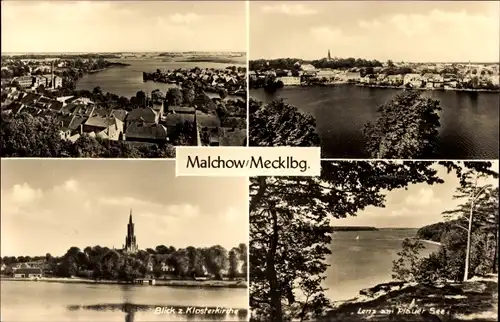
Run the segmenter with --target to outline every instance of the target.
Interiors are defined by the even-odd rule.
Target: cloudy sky
[[[246,178],[175,177],[175,161],[51,160],[26,160],[1,160],[1,256],[44,255],[48,252],[54,255],[63,255],[70,246],[83,247],[97,245],[120,248],[124,242],[130,209],[132,207],[138,246],[143,249],[161,244],[175,247],[220,245],[229,248],[248,241],[248,182]]]
[[[452,198],[455,193],[455,189],[459,186],[459,181],[454,173],[447,174],[445,169],[441,166],[437,166],[438,174],[446,182],[436,185],[418,184],[410,185],[407,190],[401,189],[391,191],[387,193],[385,208],[369,207],[362,211],[358,212],[357,216],[343,219],[338,219],[333,221],[333,225],[340,226],[370,226],[382,228],[387,227],[419,228],[426,225],[435,223],[443,220],[442,211],[451,210],[463,202]],[[489,178],[479,182],[479,184],[492,184],[498,187],[498,179]],[[499,166],[498,160],[493,163],[492,169],[498,172]]]
[[[166,1],[18,1],[1,1],[2,52],[112,52],[135,51],[246,51],[246,7],[244,1],[227,2],[189,1],[182,2]]]
[[[250,59],[288,57],[308,59],[315,59],[326,57],[329,48],[333,57],[350,57],[383,60],[426,62],[450,62],[454,61],[499,62],[500,34],[500,2],[496,1],[385,1],[352,1],[348,2],[340,1],[289,1],[269,2],[259,1],[250,3]]]

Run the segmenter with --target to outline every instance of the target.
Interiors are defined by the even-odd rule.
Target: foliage
[[[9,265],[39,260],[45,263],[52,275],[60,277],[78,276],[83,277],[92,277],[96,279],[129,280],[150,275],[158,277],[180,278],[193,277],[210,277],[220,279],[227,275],[225,271],[229,265],[229,260],[227,252],[222,246],[218,245],[206,248],[187,247],[186,249],[177,249],[160,245],[154,250],[147,251],[141,250],[135,254],[126,254],[121,251],[100,246],[86,247],[82,250],[77,247],[72,247],[61,257],[57,258],[50,255],[35,257],[4,257],[1,262]],[[232,272],[231,278],[242,278],[246,279],[247,273],[245,269],[247,258],[243,252],[246,248],[245,243],[231,249],[234,255],[233,261],[236,266]],[[238,266],[243,267],[238,270]]]
[[[413,282],[417,279],[416,267],[420,264],[419,259],[419,252],[425,248],[421,242],[417,239],[413,239],[405,238],[402,243],[402,250],[398,253],[399,259],[394,261],[392,270],[393,272],[392,278],[398,280],[408,282]]]
[[[256,111],[250,114],[250,127],[249,131],[250,142],[250,146],[318,146],[320,142],[316,129],[315,119],[310,115],[302,113],[294,106],[284,103],[283,100],[276,100],[264,105],[260,105]]]
[[[367,143],[367,150],[373,158],[384,159],[406,159],[423,158],[431,156],[434,152],[438,134],[438,129],[440,125],[438,112],[440,109],[439,102],[435,100],[423,98],[418,92],[410,91],[405,91],[395,96],[390,102],[379,107],[378,111],[381,115],[375,123],[370,122],[365,125],[364,132]]]
[[[85,135],[83,135],[74,142],[63,139],[60,132],[60,125],[56,119],[48,116],[42,117],[34,117],[29,114],[21,113],[7,119],[3,119],[0,125],[0,148],[2,157],[76,157],[95,158],[99,157],[108,158],[162,158],[174,156],[174,150],[170,145],[166,144],[162,146],[142,146],[137,148],[123,141],[103,140]]]
[[[498,214],[498,188],[489,188],[477,185],[476,178],[491,176],[497,177],[495,173],[487,172],[477,172],[480,167],[476,166],[475,168],[464,172],[460,171],[462,184],[456,189],[457,193],[454,197],[458,199],[465,199],[465,203],[459,204],[456,208],[443,213],[448,220],[443,222],[421,228],[418,233],[418,237],[430,238],[441,243],[439,251],[430,255],[429,257],[417,260],[418,255],[413,252],[412,245],[404,241],[403,246],[404,252],[399,253],[400,258],[395,263],[393,269],[394,277],[406,281],[414,281],[426,283],[433,283],[444,280],[460,281],[464,278],[466,266],[468,266],[468,278],[474,275],[483,275],[497,272],[498,252],[497,254],[499,221]],[[476,196],[481,191],[485,192],[478,196],[475,202],[470,233],[471,237],[470,261],[466,263],[467,242],[469,225],[468,220],[471,207],[471,196]],[[403,268],[401,263],[410,263]]]
[[[70,144],[61,139],[59,132],[59,125],[54,118],[48,117],[34,117],[29,114],[22,113],[7,121],[6,119],[2,120],[0,127],[0,148],[2,157],[60,157],[64,156]]]
[[[176,88],[171,88],[167,91],[166,96],[166,101],[169,106],[178,106],[182,104],[183,100],[183,94],[179,88],[175,87]]]
[[[437,175],[437,171],[429,166],[433,162],[406,162],[402,163],[384,162],[322,162],[321,177],[266,177],[252,178],[250,186],[250,239],[251,283],[251,306],[254,320],[266,320],[279,321],[289,318],[308,318],[320,314],[329,306],[321,284],[327,266],[324,261],[329,252],[332,228],[331,218],[342,218],[355,215],[358,211],[370,206],[383,206],[385,199],[384,195],[387,190],[406,187],[410,183],[426,182],[431,184],[444,182]]]
[[[298,62],[300,64],[312,64],[314,67],[319,68],[344,69],[358,67],[381,67],[382,63],[376,60],[356,59],[351,57],[349,58],[338,58],[333,60],[329,60],[325,58],[317,60],[307,61],[295,58],[284,58],[268,60],[261,59],[257,60],[249,60],[249,70],[259,71],[269,69],[280,69],[291,70],[297,67],[294,65]]]

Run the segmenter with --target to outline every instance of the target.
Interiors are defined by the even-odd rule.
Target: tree
[[[283,100],[276,100],[264,105],[260,105],[255,112],[250,114],[250,127],[249,131],[250,142],[250,146],[319,146],[320,140],[316,130],[316,123],[314,118],[310,115],[302,113],[294,106],[284,103]],[[253,109],[255,109],[255,104],[251,104]]]
[[[383,159],[406,159],[423,158],[432,156],[437,142],[438,133],[438,129],[440,125],[438,111],[441,109],[438,101],[424,98],[418,92],[410,91],[405,91],[395,96],[390,102],[379,107],[378,111],[381,115],[375,123],[370,122],[365,125],[364,132],[367,143],[367,150],[370,154],[372,158]]]
[[[388,60],[387,62],[387,66],[391,68],[395,67],[395,66],[392,60]]]
[[[183,95],[180,89],[176,87],[174,88],[170,88],[167,92],[166,96],[166,100],[169,106],[178,106],[182,104],[183,96]]]
[[[467,242],[465,252],[464,276],[462,280],[466,281],[470,275],[470,259],[473,234],[473,230],[485,229],[492,233],[495,237],[495,247],[494,256],[496,261],[498,234],[498,194],[495,194],[490,185],[478,186],[478,180],[483,179],[488,175],[472,170],[468,170],[463,176],[462,185],[457,188],[457,193],[453,199],[466,199],[465,203],[461,204],[455,209],[444,212],[448,219],[452,218],[454,215],[458,215],[458,220],[455,226],[465,230],[467,234]],[[465,222],[465,225],[460,223],[460,221]],[[477,212],[477,216],[473,215]]]
[[[353,216],[360,210],[370,206],[384,206],[384,194],[389,190],[406,187],[410,184],[422,182],[434,184],[443,182],[436,169],[437,165],[445,167],[449,172],[453,170],[463,183],[463,169],[473,169],[486,173],[492,173],[490,162],[417,162],[332,162],[322,163],[321,177],[255,177],[250,179],[250,293],[250,306],[253,312],[252,320],[276,321],[280,322],[289,318],[304,318],[321,315],[331,302],[325,296],[321,285],[327,265],[323,261],[329,252],[331,227],[329,219]],[[314,122],[312,116],[306,123],[310,126],[304,126],[304,122],[287,122],[294,117],[299,120],[305,116],[296,116],[297,109],[290,113],[293,117],[285,117],[280,121],[280,115],[286,115],[291,108],[283,109],[283,103],[279,104],[282,108],[268,109],[258,106],[255,112],[251,114],[250,141],[255,145],[281,146],[288,145],[314,146],[318,141],[317,136],[311,134]],[[296,299],[294,292],[297,288],[305,295],[304,299]],[[302,144],[291,144],[289,139],[293,135]]]
[[[235,278],[238,274],[238,263],[237,254],[238,250],[234,248],[230,250],[229,255],[229,264],[228,277],[231,278]]]
[[[420,263],[419,252],[425,248],[421,242],[417,239],[413,239],[405,238],[402,243],[402,250],[398,253],[399,259],[393,261],[393,265],[392,272],[393,270],[392,278],[398,280],[408,282],[413,282],[417,279],[418,273],[418,266]]]
[[[183,87],[182,92],[183,98],[183,102],[186,104],[191,105],[193,102],[195,98],[195,93],[194,88],[190,87]]]
[[[2,157],[61,157],[65,155],[68,145],[66,141],[61,138],[60,131],[60,126],[54,118],[48,117],[34,117],[29,114],[21,113],[9,119],[3,119],[0,125],[0,148]]]
[[[330,219],[353,216],[360,210],[368,206],[383,206],[385,191],[405,187],[411,183],[425,182],[431,184],[444,182],[437,175],[437,171],[430,167],[433,162],[405,163],[381,162],[345,162],[323,162],[321,177],[266,177],[252,178],[250,186],[250,216],[251,306],[256,313],[258,319],[269,319],[273,321],[282,321],[283,317],[291,314],[295,306],[300,308],[298,315],[303,318],[319,314],[329,305],[329,301],[325,298],[321,284],[327,266],[323,261],[329,250],[331,226]],[[295,300],[293,290],[298,288],[307,296],[303,301]],[[289,302],[288,312],[283,311],[284,300]]]

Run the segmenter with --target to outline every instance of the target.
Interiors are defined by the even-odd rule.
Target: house
[[[84,97],[79,97],[81,98],[76,98],[71,101],[71,103],[78,104],[94,104],[94,103],[91,99]]]
[[[21,87],[26,88],[32,87],[33,83],[33,77],[31,76],[21,76],[13,79],[13,81],[17,82]]]
[[[54,75],[52,86],[54,88],[61,88],[62,86],[62,82],[63,82],[62,78],[56,75],[55,77]]]
[[[305,71],[314,71],[317,69],[311,64],[303,64],[301,65],[300,66],[300,70]]]
[[[0,267],[0,272],[5,272],[5,271],[7,267],[3,262]]]
[[[96,116],[94,117],[89,117],[83,124],[83,133],[89,133],[94,132],[96,135],[96,137],[112,140],[118,140],[122,139],[124,124],[122,121],[114,117],[104,117]]]
[[[152,124],[157,124],[159,121],[159,116],[152,108],[148,107],[144,108],[137,108],[128,113],[126,120],[127,127],[131,124],[135,122],[138,122]]]
[[[168,137],[166,127],[160,124],[153,124],[142,122],[134,122],[127,126],[125,134],[125,140],[130,141],[138,141],[143,142],[156,143],[161,144],[166,143]]]
[[[77,111],[79,111],[82,104],[68,103],[70,104],[65,105],[61,108],[60,113],[64,115],[68,115],[73,114]]]
[[[20,102],[23,106],[33,105],[39,100],[41,96],[33,93],[29,93],[21,99]]]
[[[126,110],[122,109],[113,109],[110,113],[109,117],[110,116],[111,116],[115,117],[120,120],[120,121],[125,122],[128,113]]]
[[[409,74],[405,74],[403,78],[403,85],[408,86],[410,86],[414,88],[418,88],[422,87],[423,82],[422,77],[420,74],[410,73]]]
[[[45,87],[47,86],[47,79],[45,77],[41,76],[35,76],[34,78],[33,85],[36,89],[37,88],[42,85]]]
[[[163,103],[159,104],[158,103],[154,103],[152,108],[159,117],[160,119],[163,116],[164,112],[164,105]]]
[[[300,82],[300,77],[284,76],[282,77],[278,77],[277,80],[282,82],[283,84],[283,85],[287,86],[300,85],[301,81]]]
[[[42,273],[42,269],[40,268],[19,268],[14,271],[14,277],[17,278],[41,278],[43,274]]]

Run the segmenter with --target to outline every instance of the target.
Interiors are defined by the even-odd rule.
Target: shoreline
[[[354,85],[360,87],[374,88],[387,89],[407,89],[403,86],[391,86],[375,85],[371,85],[359,84],[345,81],[347,82],[340,82],[321,84],[322,85],[316,84],[311,84],[307,85],[301,84],[284,84],[283,88],[288,87],[326,87],[338,85]],[[500,93],[500,90],[480,89],[470,89],[448,88],[411,88],[409,89],[424,91],[443,91],[466,92],[472,92],[493,93]],[[249,89],[259,89],[257,88],[251,88]]]
[[[421,239],[420,241],[439,246],[442,246],[442,243],[430,240],[425,240]]]
[[[80,278],[50,278],[44,277],[36,279],[32,278],[1,277],[0,281],[9,281],[32,282],[62,283],[89,284],[105,284],[122,285],[157,286],[184,287],[207,288],[248,288],[247,281],[237,280],[232,281],[204,280],[155,280],[155,285],[143,284],[135,284],[131,282],[114,280],[99,280]]]

